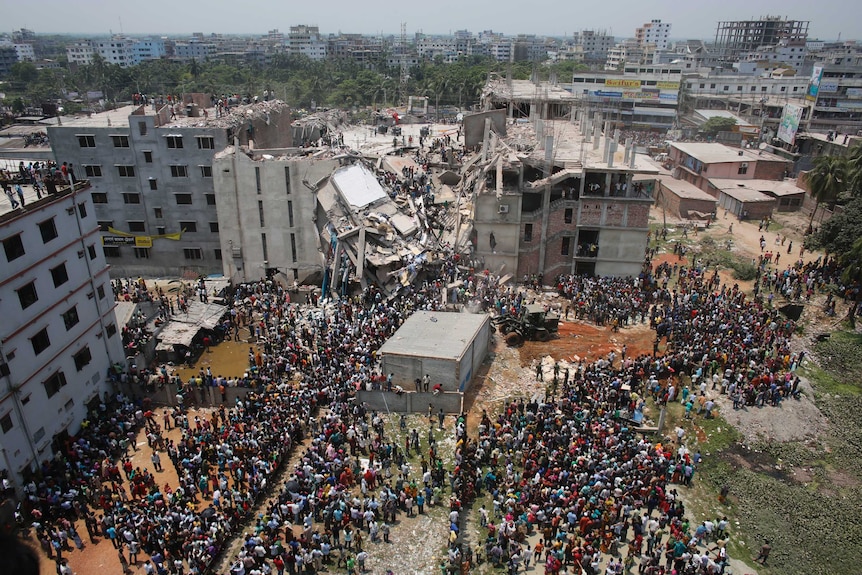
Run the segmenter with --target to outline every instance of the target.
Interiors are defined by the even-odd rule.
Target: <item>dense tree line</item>
[[[441,60],[425,61],[410,70],[408,80],[402,84],[399,69],[382,66],[365,66],[351,59],[330,59],[315,61],[300,55],[279,54],[272,57],[268,64],[238,62],[157,60],[126,68],[111,64],[97,57],[92,65],[38,70],[32,63],[24,62],[14,65],[4,87],[7,95],[6,103],[21,112],[26,105],[37,105],[51,101],[66,101],[69,93],[85,94],[89,91],[101,91],[109,102],[129,101],[134,93],[153,94],[179,94],[192,92],[260,96],[266,89],[295,108],[306,108],[312,105],[339,107],[364,106],[381,107],[406,104],[408,95],[427,96],[432,105],[456,106],[465,109],[478,102],[481,89],[491,72],[504,74],[510,71],[514,79],[527,79],[535,71],[545,80],[553,74],[565,83],[578,65],[574,63],[537,64],[528,62],[500,63],[488,58],[468,57],[448,65]],[[88,102],[84,101],[77,104],[66,102],[67,111],[76,111],[76,107],[88,107]]]

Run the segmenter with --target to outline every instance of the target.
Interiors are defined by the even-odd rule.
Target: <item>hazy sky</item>
[[[556,0],[511,1],[430,0],[419,2],[325,0],[321,1],[257,0],[246,2],[234,0],[146,0],[142,2],[125,2],[101,0],[36,0],[14,3],[10,0],[3,10],[3,33],[25,27],[40,33],[104,34],[110,33],[183,35],[193,32],[212,33],[262,34],[275,27],[286,33],[290,26],[300,24],[317,25],[324,34],[340,32],[399,34],[401,21],[406,23],[408,37],[419,31],[429,34],[445,34],[462,28],[476,33],[488,29],[507,34],[524,33],[559,36],[586,29],[603,29],[618,37],[633,36],[636,26],[654,19],[673,23],[672,37],[714,39],[716,21],[755,19],[768,14],[810,22],[809,37],[827,40],[862,38],[862,3],[857,0],[728,0],[716,1],[618,0],[587,2]]]

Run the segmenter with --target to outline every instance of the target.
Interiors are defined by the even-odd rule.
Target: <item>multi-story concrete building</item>
[[[643,46],[652,45],[658,50],[667,50],[669,43],[670,34],[672,23],[664,23],[659,19],[654,19],[640,27],[636,28],[635,37],[639,45]]]
[[[809,22],[783,19],[775,16],[765,16],[758,20],[736,21],[721,21],[717,23],[715,42],[715,50],[719,55],[725,67],[729,67],[743,55],[757,50],[763,46],[773,46],[781,44],[792,47],[805,47],[808,33]]]
[[[680,87],[682,80],[682,69],[673,65],[634,65],[626,66],[622,74],[600,73],[575,73],[572,83],[572,94],[581,100],[581,104],[602,113],[618,127],[646,129],[669,129],[677,118]]]
[[[311,26],[299,25],[297,26],[291,26],[287,38],[287,48],[291,54],[303,55],[313,60],[324,60],[327,55],[327,41],[321,37],[317,26]]]
[[[473,245],[488,269],[508,269],[521,276],[541,273],[547,278],[560,273],[635,276],[641,272],[658,168],[635,154],[633,146],[626,147],[598,111],[582,107],[572,112],[573,101],[557,101],[553,90],[525,82],[492,79],[486,89],[485,114],[477,116],[478,122],[465,118],[465,137],[471,142],[487,117],[499,134],[501,130],[495,120],[505,119],[504,107],[522,109],[518,102],[520,94],[530,95],[529,115],[535,128],[533,135],[520,130],[515,138],[499,135],[506,144],[499,150],[488,150],[483,159],[471,160],[481,167],[487,160],[496,165],[482,168],[487,175],[475,187]],[[530,153],[511,154],[510,149],[528,145]],[[571,106],[568,114],[560,115],[566,105]],[[508,106],[505,98],[514,100]]]
[[[213,155],[235,141],[246,145],[250,140],[263,147],[288,147],[291,142],[288,109],[282,102],[273,101],[247,106],[239,106],[217,118],[208,98],[197,95],[199,106],[189,103],[190,117],[183,108],[173,119],[167,104],[157,111],[145,106],[133,106],[80,118],[63,118],[63,124],[48,129],[56,161],[71,163],[78,177],[86,177],[91,183],[90,191],[96,217],[101,228],[105,254],[117,275],[172,276],[222,273],[222,257],[212,163]]]
[[[322,279],[324,261],[320,248],[321,243],[315,217],[317,200],[314,193],[339,165],[337,160],[315,160],[303,158],[300,150],[278,150],[238,148],[231,146],[215,156],[213,164],[221,250],[224,276],[235,282],[251,281],[279,273],[290,282]]]
[[[55,194],[27,203],[26,207],[0,214],[1,267],[0,294],[0,397],[0,470],[6,469],[18,489],[22,484],[22,476],[38,468],[39,463],[52,459],[62,438],[77,433],[89,409],[94,409],[111,387],[105,375],[111,364],[124,361],[123,347],[114,315],[114,299],[106,262],[100,246],[95,212],[87,191],[88,182],[82,181],[73,188],[64,185]]]
[[[573,34],[573,45],[583,47],[584,60],[598,62],[604,63],[607,58],[607,53],[616,43],[614,36],[609,35],[604,31],[587,30]]]
[[[124,67],[133,66],[147,60],[159,59],[166,56],[165,40],[158,38],[150,38],[134,39],[116,35],[108,39],[86,40],[69,44],[66,49],[68,62],[84,65],[91,65],[96,54],[109,64],[114,64]]]

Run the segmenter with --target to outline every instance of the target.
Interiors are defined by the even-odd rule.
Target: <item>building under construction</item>
[[[804,47],[808,36],[809,21],[786,20],[776,16],[766,16],[756,20],[732,21],[720,21],[717,25],[715,43],[715,49],[724,62],[734,62],[739,60],[740,56],[748,52],[752,52],[763,46],[774,46],[780,44]]]
[[[595,107],[577,106],[577,99],[557,96],[554,87],[539,83],[492,78],[483,93],[485,112],[465,118],[465,142],[481,141],[480,149],[465,163],[462,173],[465,188],[473,190],[473,246],[488,269],[523,275],[541,274],[548,278],[563,273],[581,273],[590,275],[637,276],[642,270],[657,168],[643,156],[637,156],[631,139],[623,142],[611,119]]]

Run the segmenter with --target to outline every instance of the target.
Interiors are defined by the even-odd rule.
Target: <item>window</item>
[[[294,218],[292,205],[292,201],[288,201],[287,204],[288,209],[289,227],[294,227]]]
[[[68,274],[66,268],[65,263],[61,263],[61,264],[55,267],[50,270],[55,288],[56,288],[68,281]]]
[[[145,221],[128,221],[127,224],[130,232],[145,232]]]
[[[145,248],[135,247],[134,250],[134,254],[136,259],[149,259],[150,252],[149,248]]]
[[[176,178],[181,177],[188,177],[187,166],[183,165],[170,165],[171,176]]]
[[[99,226],[101,232],[108,232],[111,230],[109,229],[113,227],[113,221],[98,221],[97,223]]]
[[[209,226],[211,234],[212,233],[218,233],[219,231],[219,227],[218,222],[209,222]]]
[[[201,176],[204,178],[211,178],[212,176],[212,167],[208,165],[201,165],[200,167],[199,165],[201,172]]]
[[[214,256],[215,260],[220,261],[222,260],[222,250],[220,249],[214,249]]]
[[[157,228],[157,235],[162,236],[166,234],[166,229],[164,226],[160,226],[158,227]]]
[[[130,178],[135,177],[135,167],[132,165],[117,165],[118,171],[120,177],[126,177]]]
[[[716,84],[712,83],[711,85],[710,83],[710,89],[714,89],[716,88]]]
[[[97,293],[99,300],[104,299],[105,295],[105,290],[104,285],[99,285],[97,288]]]
[[[289,196],[290,192],[290,168],[289,166],[285,166],[284,170],[285,176],[285,182],[286,192]]]
[[[258,201],[258,205],[259,217],[260,226],[263,227],[265,226],[264,206],[262,201]]]
[[[564,212],[564,222],[567,223],[572,223],[573,219],[573,209],[571,208],[566,208]]]
[[[157,179],[155,178],[150,178],[148,179],[149,183],[149,189],[152,190],[157,190],[158,188]]]
[[[295,262],[297,261],[297,255],[296,234],[291,232],[290,237],[291,249],[292,261]]]
[[[738,171],[738,175],[743,175],[747,173],[748,165],[747,163],[743,163],[739,166]]]
[[[74,306],[62,314],[62,316],[66,329],[68,330],[75,326],[75,325],[79,323],[79,315],[78,317],[76,306]]]
[[[207,205],[216,205],[216,198],[215,194],[205,194],[206,202]]]
[[[117,333],[117,329],[115,323],[111,323],[106,326],[106,332],[108,337],[112,337]]]
[[[129,148],[129,137],[125,135],[112,135],[111,138],[112,138],[113,146],[116,148]]]
[[[524,237],[523,241],[526,242],[532,242],[533,224],[529,224],[525,224],[524,229]]]
[[[157,219],[162,219],[163,217],[163,212],[162,208],[155,208],[153,209],[154,213],[154,217]]]
[[[187,232],[193,233],[197,232],[196,221],[180,221],[179,224],[181,229]]]
[[[200,248],[186,248],[182,251],[184,251],[184,255],[185,259],[190,260],[202,260],[202,252]]]
[[[18,295],[20,304],[22,309],[26,309],[38,301],[38,295],[35,286],[35,281],[34,281],[16,290]]]
[[[142,137],[143,136],[147,135],[148,130],[146,121],[138,121],[138,127],[139,133]]]
[[[181,205],[188,205],[192,204],[192,198],[191,194],[175,194],[176,204]]]
[[[96,249],[95,248],[95,244],[92,244],[87,247],[89,257],[90,261],[96,259],[97,255]]]
[[[103,246],[103,252],[106,258],[119,258],[121,254],[120,255],[120,250],[119,246]]]
[[[262,190],[261,185],[261,176],[260,169],[259,167],[255,167],[256,191],[260,195]]]
[[[107,193],[101,192],[92,192],[91,197],[94,204],[108,204],[108,198]]]
[[[102,177],[102,172],[100,165],[84,165],[85,174],[88,178],[95,177]]]
[[[140,195],[136,193],[123,193],[124,204],[140,204]]]
[[[786,86],[781,86],[780,89],[781,92],[785,92],[786,90]]]
[[[95,143],[95,135],[77,135],[78,143],[79,143],[79,147],[84,148],[94,148],[96,144]]]
[[[23,245],[20,233],[3,240],[3,245],[7,260],[10,262],[24,255],[25,251]]]
[[[78,206],[79,215],[81,219],[83,219],[87,217],[86,203],[79,203]]]
[[[570,240],[572,240],[568,237],[564,237],[563,239],[562,237],[561,248],[561,255],[569,255],[570,247]]]
[[[166,137],[167,147],[170,149],[179,149],[183,148],[183,140],[182,136],[178,135],[170,135]]]
[[[153,161],[153,155],[152,151],[145,151],[143,152],[145,163],[152,163]]]
[[[48,397],[49,398],[55,395],[63,387],[67,384],[67,382],[64,373],[61,371],[55,374],[43,383]]]
[[[58,233],[54,221],[54,217],[38,224],[40,231],[42,237],[43,243],[47,243],[57,237]]]
[[[11,412],[0,418],[0,428],[4,434],[11,430],[13,426],[13,420],[12,422]]]
[[[199,149],[214,149],[214,138],[210,136],[196,136],[197,144]]]
[[[47,328],[43,328],[43,329],[36,333],[31,339],[31,343],[35,354],[37,355],[39,354],[50,346],[50,340],[48,335]]]
[[[268,249],[267,238],[265,233],[261,233],[261,242],[263,258],[265,261],[268,260]]]

